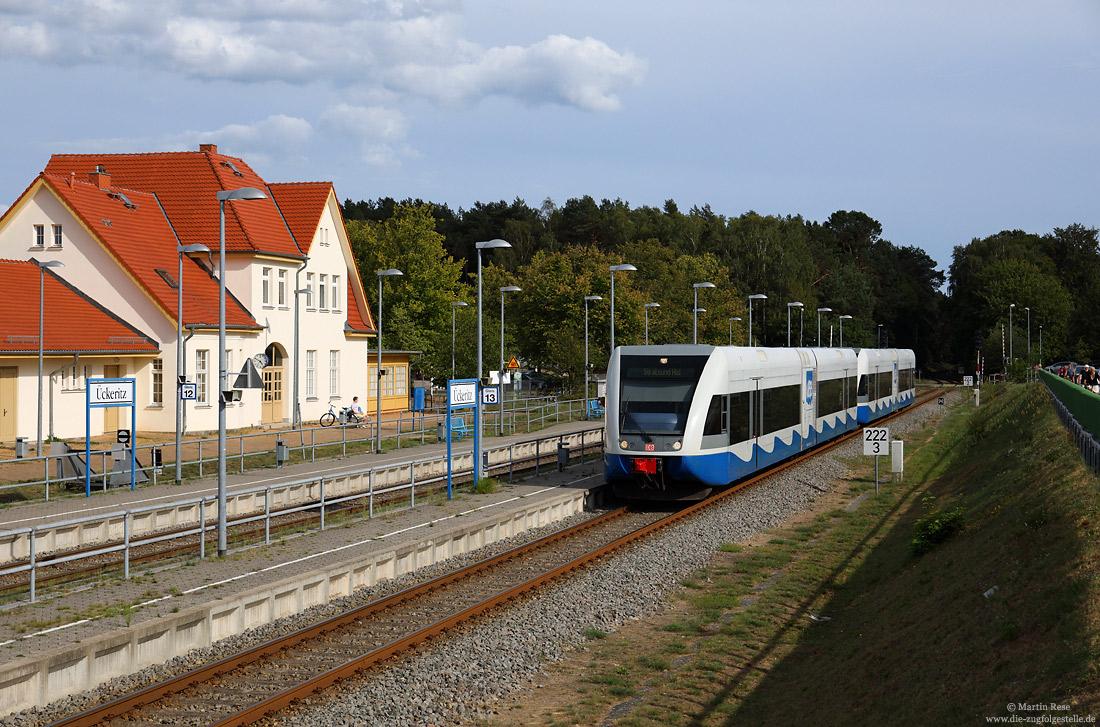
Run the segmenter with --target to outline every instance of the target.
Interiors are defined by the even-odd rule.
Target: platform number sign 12
[[[868,427],[863,430],[864,455],[889,455],[889,427]]]

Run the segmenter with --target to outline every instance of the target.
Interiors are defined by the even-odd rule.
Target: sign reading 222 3
[[[889,453],[889,427],[868,427],[863,430],[864,455],[885,455]]]

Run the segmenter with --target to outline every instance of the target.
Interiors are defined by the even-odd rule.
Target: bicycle
[[[338,421],[343,425],[347,424],[351,418],[351,414],[350,407],[342,407],[338,414],[334,409],[333,405],[330,403],[330,409],[320,417],[319,421],[320,427],[330,427]]]

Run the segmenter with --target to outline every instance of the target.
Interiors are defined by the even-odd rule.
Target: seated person
[[[370,417],[365,415],[360,404],[357,396],[354,396],[349,413],[350,414],[351,422],[357,423],[370,422]]]

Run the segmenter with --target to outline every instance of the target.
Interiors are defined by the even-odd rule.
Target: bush
[[[922,555],[930,551],[937,545],[943,542],[962,529],[965,523],[965,508],[958,507],[950,510],[933,512],[917,521],[915,525],[915,535],[910,546],[911,552],[915,555]]]
[[[500,487],[499,482],[495,479],[486,477],[478,481],[475,486],[475,492],[479,494],[491,494],[497,492]]]

